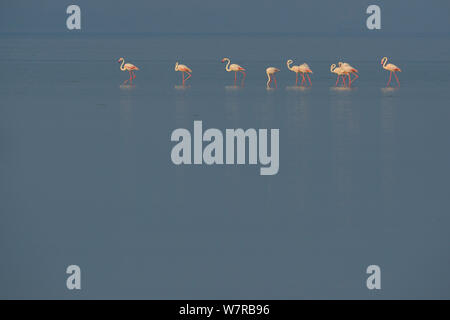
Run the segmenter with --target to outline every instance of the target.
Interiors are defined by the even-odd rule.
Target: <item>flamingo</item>
[[[308,73],[312,73],[312,72],[309,67],[306,63],[301,64],[303,65],[294,66],[290,66],[293,62],[294,61],[289,59],[287,62],[287,65],[288,69],[296,73],[296,85],[298,85],[298,76],[300,72],[302,75],[302,80],[301,84],[302,86],[305,81],[306,83],[305,76],[304,77],[305,73],[309,81],[310,85],[312,85],[311,82],[310,78],[308,74]]]
[[[180,64],[177,62],[176,61],[175,67],[175,71],[181,71],[182,73],[182,83],[183,87],[185,85],[185,81],[191,77],[192,70],[188,67],[186,65]],[[188,75],[185,79],[184,75],[185,71]]]
[[[300,72],[302,72],[302,74],[306,74],[306,78],[307,77],[311,87],[312,84],[309,76],[309,73],[313,73],[308,64],[304,63],[298,67],[300,67]],[[305,82],[306,84],[306,81]]]
[[[300,72],[300,66],[290,66],[293,62],[293,60],[289,59],[286,64],[287,64],[288,69],[296,73],[296,85],[298,85],[298,76]],[[302,80],[302,85],[304,81],[304,75],[302,74],[303,79]]]
[[[337,86],[339,82],[340,77],[342,76],[342,78],[344,86],[346,86],[345,81],[345,74],[344,70],[340,67],[336,67],[336,64],[332,64],[330,67],[330,71],[338,75],[337,78],[337,80],[335,86]]]
[[[275,73],[281,71],[277,68],[273,67],[269,67],[266,69],[266,73],[268,78],[267,84],[267,88],[270,88],[270,84],[272,81],[272,77],[275,83],[275,87],[277,87],[277,81],[276,83]]]
[[[235,78],[234,83],[236,86],[237,76],[237,72],[241,72],[243,75],[242,84],[244,81],[247,73],[243,72],[247,70],[243,68],[240,65],[236,64],[232,64],[230,65],[231,62],[229,58],[223,58],[221,61],[222,63],[226,61],[227,61],[226,67],[225,68],[227,72],[231,72],[231,71],[235,72]]]
[[[352,81],[355,81],[355,80],[360,77],[357,75],[358,71],[358,70],[353,67],[349,64],[344,62],[339,62],[338,64],[340,68],[342,68],[344,72],[348,75],[349,81],[349,87],[351,87],[351,85]],[[351,78],[351,74],[355,75],[355,77],[353,80]]]
[[[139,68],[134,65],[130,63],[125,63],[124,58],[122,57],[118,59],[119,64],[121,62],[120,70],[124,71],[128,71],[130,75],[130,78],[124,81],[123,84],[127,83],[129,80],[131,85],[132,83],[132,78],[133,80],[136,76],[134,72],[135,70],[139,70]]]
[[[387,85],[388,87],[391,81],[392,73],[393,73],[397,81],[399,87],[400,85],[400,83],[396,74],[397,70],[399,72],[401,72],[401,69],[395,65],[390,63],[388,64],[386,64],[388,59],[387,57],[383,57],[381,61],[381,65],[383,65],[383,68],[386,70],[390,71],[390,76]]]

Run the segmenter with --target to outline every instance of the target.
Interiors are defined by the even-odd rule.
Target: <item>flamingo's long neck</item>
[[[383,62],[383,66],[385,69],[387,62],[387,58],[383,58],[384,64]]]
[[[125,61],[123,60],[122,59],[122,63],[120,67],[120,70],[125,71],[126,70],[124,66]]]
[[[294,62],[288,61],[287,64],[288,69],[292,71],[294,71],[293,68],[294,67],[289,66]]]
[[[226,58],[225,60],[227,61],[226,70],[226,71],[230,72],[231,70],[229,67],[230,63],[231,63],[230,59]]]
[[[178,71],[179,68],[178,67],[179,63],[177,62],[175,66],[175,71]]]
[[[336,72],[334,71],[336,67],[336,66],[337,65],[333,64],[330,66],[330,72]]]

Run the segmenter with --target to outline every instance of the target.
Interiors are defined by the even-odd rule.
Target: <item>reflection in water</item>
[[[356,88],[343,87],[339,87],[333,86],[334,87],[330,87],[330,91],[341,92],[350,92],[356,90]]]
[[[264,103],[261,104],[260,111],[260,128],[271,128],[273,123],[273,121],[276,117],[276,113],[277,107],[279,103],[278,95],[276,95],[276,89],[272,88],[266,88],[268,94],[265,97]]]
[[[226,128],[239,128],[243,126],[240,123],[240,101],[242,97],[240,88],[240,86],[229,85],[225,87],[226,92],[225,97],[225,117],[227,125],[230,125]],[[238,190],[241,182],[239,171],[244,170],[245,166],[237,166],[235,169],[226,171],[226,178],[229,179],[229,183],[234,186],[233,190]],[[239,197],[240,195],[233,194],[233,197]]]
[[[188,105],[186,101],[185,87],[181,85],[176,85],[175,89],[179,91],[174,95],[175,99],[174,122],[174,128],[191,128],[193,123],[190,120],[190,115]],[[174,172],[174,182],[173,186],[174,190],[174,200],[177,206],[182,207],[185,200],[184,198],[186,186],[185,170],[176,169]],[[175,143],[171,144],[172,147]]]
[[[120,170],[120,187],[121,191],[123,208],[124,212],[133,212],[136,205],[136,155],[136,149],[134,133],[134,118],[133,101],[134,97],[129,94],[125,93],[120,96],[120,110],[119,133],[119,148]],[[122,226],[126,225],[127,221],[122,221]],[[125,215],[124,220],[127,220]]]
[[[228,119],[230,124],[232,124],[235,128],[238,126],[239,122],[240,112],[239,110],[240,100],[242,96],[240,94],[240,89],[242,88],[235,86],[226,86],[225,89],[226,89],[225,102],[225,115],[226,119]]]
[[[382,89],[381,87],[381,92],[385,95],[389,95],[393,93],[394,93],[400,89],[397,87],[383,87]]]
[[[242,87],[241,86],[233,85],[227,85],[226,87],[225,85],[225,90],[228,91],[238,91],[242,89]]]
[[[119,89],[126,90],[131,90],[135,88],[135,85],[123,84],[119,86],[121,88]]]
[[[191,87],[189,86],[191,85],[185,86],[187,85],[182,86],[184,85],[174,85],[174,89],[177,90],[185,90]]]
[[[382,95],[380,109],[380,124],[381,122],[380,131],[381,175],[381,190],[383,198],[382,207],[383,205],[383,211],[386,216],[392,216],[393,213],[395,184],[395,174],[394,169],[396,156],[395,143],[395,100],[389,95],[383,97]]]
[[[186,96],[184,93],[184,88],[178,88],[176,89],[181,91],[180,92],[174,95],[175,99],[175,115],[174,113],[176,127],[186,127],[186,125],[189,125],[188,112],[186,104]],[[179,86],[182,87],[184,86]]]
[[[287,86],[286,89],[288,91],[302,91],[300,92],[310,91],[311,89],[311,87],[297,86]]]
[[[353,194],[358,190],[355,186],[354,171],[354,164],[357,147],[360,134],[359,119],[360,115],[358,106],[352,103],[351,96],[347,94],[343,95],[339,93],[332,98],[331,105],[332,135],[332,157],[333,179],[336,186],[336,206],[342,212],[346,212],[350,213],[355,211],[350,205],[357,203],[356,198],[359,198]],[[352,89],[345,88],[337,91],[343,91],[348,92]],[[350,214],[347,214],[346,217],[349,221],[351,218]]]
[[[290,171],[289,187],[285,189],[289,193],[289,198],[294,200],[290,200],[295,202],[295,207],[302,211],[306,209],[306,204],[308,185],[310,181],[307,175],[311,172],[310,163],[310,151],[311,139],[310,116],[310,110],[309,95],[295,91],[306,91],[307,87],[302,89],[294,89],[287,97],[286,106],[288,125],[285,139],[286,139],[288,146],[290,161],[294,167],[286,169]],[[297,86],[293,88],[303,88]]]
[[[259,128],[265,128],[269,129],[274,128],[278,128],[278,126],[274,125],[278,108],[279,104],[279,100],[275,94],[276,89],[271,88],[267,88],[267,94],[264,101],[255,112],[255,116],[258,116],[259,120]],[[266,208],[269,208],[269,210],[277,211],[280,209],[275,207],[273,200],[276,196],[273,189],[274,179],[269,179],[265,181],[265,193],[262,197]],[[280,144],[283,139],[282,136],[284,133],[280,132]]]

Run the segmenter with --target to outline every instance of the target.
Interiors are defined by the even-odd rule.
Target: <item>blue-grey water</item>
[[[302,37],[293,35],[83,36],[18,36],[0,37],[0,298],[115,298],[190,299],[253,298],[257,299],[350,298],[450,298],[450,240],[449,153],[450,117],[450,39],[446,37]],[[203,120],[203,128],[280,128],[280,170],[276,176],[260,176],[259,165],[223,166],[175,166],[170,160],[171,132],[178,127],[192,129],[194,120]],[[329,72],[329,64],[348,60],[361,74],[351,90],[334,88],[335,76]],[[295,74],[286,68],[286,59],[308,63],[313,71],[311,89],[294,88]],[[249,70],[244,88],[233,87],[234,74],[225,72],[221,59],[226,55]],[[380,60],[384,55],[401,68],[401,88],[386,89],[388,73],[381,68]],[[119,56],[141,68],[132,87],[119,86],[127,77],[116,62]],[[70,291],[66,288],[66,266],[76,264],[82,269],[82,289]],[[381,267],[381,290],[366,289],[366,267],[375,264]],[[180,88],[181,75],[173,70],[176,60],[194,69],[187,88]],[[266,90],[265,67],[279,67],[277,90]]]

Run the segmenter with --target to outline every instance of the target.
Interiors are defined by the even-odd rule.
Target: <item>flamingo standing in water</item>
[[[386,70],[390,71],[390,76],[387,85],[388,87],[391,81],[392,73],[393,73],[397,81],[399,87],[400,85],[400,83],[396,74],[397,70],[399,72],[401,72],[401,69],[395,65],[390,63],[388,64],[386,64],[388,59],[387,57],[383,57],[381,61],[381,65],[383,65],[383,68]]]
[[[312,86],[311,79],[310,81],[309,73],[313,73],[310,68],[308,64],[304,63],[299,66],[300,68],[300,72],[302,72],[302,74],[306,74],[306,78],[307,77],[310,84],[310,86]],[[306,84],[306,79],[305,82]]]
[[[300,72],[301,74],[300,67],[301,66],[290,66],[293,62],[293,60],[289,59],[286,64],[287,64],[288,69],[296,73],[296,87],[298,84],[298,76]],[[302,74],[302,83],[301,81],[302,85],[305,79],[303,73]]]
[[[287,61],[287,65],[288,69],[296,73],[296,85],[298,85],[298,76],[300,72],[302,75],[302,80],[301,85],[303,85],[304,81],[306,84],[305,75],[305,73],[309,81],[310,85],[312,85],[311,82],[310,78],[308,74],[308,73],[312,73],[311,69],[309,67],[306,63],[301,64],[303,65],[294,66],[290,66],[293,62],[294,61],[290,59]]]
[[[266,69],[266,73],[268,78],[267,84],[266,84],[268,89],[269,87],[270,89],[270,85],[272,81],[272,77],[273,78],[275,85],[276,88],[277,86],[277,81],[276,83],[275,73],[281,71],[277,68],[273,67],[269,67]]]
[[[133,80],[136,76],[134,72],[135,71],[140,69],[134,65],[130,63],[125,63],[124,58],[122,57],[118,59],[119,64],[121,62],[120,70],[124,71],[128,71],[130,75],[130,78],[124,81],[123,84],[127,83],[129,80],[131,85],[132,83],[132,78]]]
[[[245,79],[247,73],[243,72],[247,70],[243,68],[240,65],[236,64],[230,64],[231,62],[229,58],[223,58],[221,61],[222,63],[226,61],[227,61],[226,67],[225,68],[227,72],[231,72],[231,71],[235,72],[235,78],[234,83],[236,86],[237,76],[237,72],[241,72],[243,74],[242,85]]]
[[[175,67],[175,71],[181,71],[182,73],[182,85],[185,86],[185,81],[191,77],[192,70],[188,67],[186,65],[180,64],[177,62],[176,61]],[[184,75],[185,71],[188,75],[185,79]]]
[[[346,86],[345,79],[345,74],[346,74],[342,68],[340,67],[336,67],[336,64],[332,64],[330,67],[330,71],[338,75],[337,78],[337,80],[335,86],[337,86],[339,82],[340,77],[342,76],[342,79],[344,87]]]
[[[350,88],[351,86],[352,81],[355,81],[359,77],[357,73],[358,73],[358,70],[353,67],[349,64],[344,62],[339,62],[338,64],[341,69],[348,75],[349,85]],[[351,77],[352,74],[356,77],[352,80]]]

